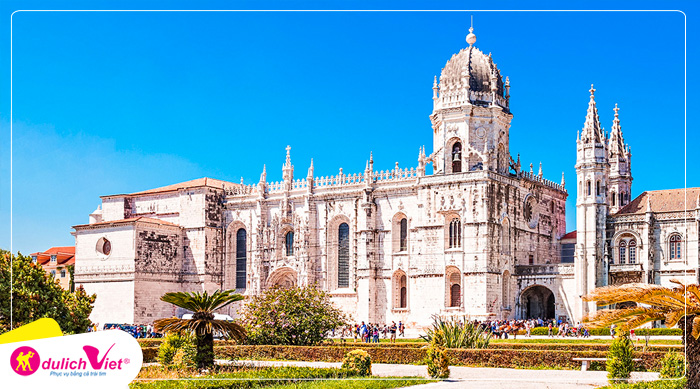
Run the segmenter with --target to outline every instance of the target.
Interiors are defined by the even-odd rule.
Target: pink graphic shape
[[[10,363],[13,371],[22,376],[28,376],[37,371],[40,367],[40,358],[35,349],[27,346],[23,346],[16,349],[12,354],[10,358]]]
[[[102,366],[105,359],[115,344],[113,344],[104,355],[101,360],[98,361],[97,359],[99,355],[99,350],[95,347],[89,345],[83,346],[83,350],[84,350],[89,361],[93,369],[97,370],[101,369]]]

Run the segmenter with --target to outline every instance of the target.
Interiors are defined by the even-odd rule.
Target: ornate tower
[[[575,279],[578,296],[584,296],[597,287],[607,284],[606,266],[604,266],[604,248],[606,220],[608,209],[606,188],[608,180],[609,165],[605,134],[600,124],[594,96],[595,90],[591,84],[589,103],[585,122],[580,136],[577,140],[577,161],[575,166],[577,175],[577,197],[576,212],[577,234],[575,261]],[[596,307],[595,303],[587,302],[577,299],[574,319],[577,321],[587,314],[595,311]]]
[[[631,197],[631,185],[633,179],[631,173],[631,152],[629,146],[624,142],[618,114],[619,109],[616,104],[614,109],[615,113],[612,127],[608,144],[608,155],[610,166],[608,192],[608,203],[610,207],[610,213],[615,213],[630,201]]]
[[[471,27],[466,40],[469,46],[451,57],[442,70],[439,80],[434,79],[433,90],[434,109],[430,117],[434,133],[433,138],[433,153],[429,158],[433,163],[434,174],[444,174],[487,169],[504,173],[508,173],[509,151],[509,129],[512,116],[509,110],[509,90],[510,86],[508,78],[504,82],[499,70],[490,55],[486,55],[474,46],[476,38]]]

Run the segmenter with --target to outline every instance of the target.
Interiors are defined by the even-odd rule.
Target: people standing
[[[405,327],[401,320],[400,322],[399,320],[398,328],[399,330],[399,335],[403,337],[405,337],[405,332],[404,334],[405,328]]]
[[[390,342],[395,344],[396,340],[397,326],[395,322],[393,320],[392,323],[389,329],[390,337]]]

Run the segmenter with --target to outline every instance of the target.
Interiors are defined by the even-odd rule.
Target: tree
[[[612,324],[620,325],[620,330],[626,332],[648,322],[656,320],[664,320],[668,328],[678,325],[683,329],[683,341],[686,346],[687,354],[687,388],[692,389],[700,389],[700,332],[700,289],[698,285],[686,285],[676,279],[670,281],[680,286],[673,288],[662,287],[658,285],[638,283],[604,287],[596,289],[589,295],[583,298],[587,301],[596,301],[598,306],[611,305],[627,301],[631,301],[646,305],[623,309],[606,309],[598,311],[594,316],[585,319],[594,327],[606,327]]]
[[[346,315],[339,309],[333,306],[327,294],[312,285],[305,287],[295,287],[287,289],[275,288],[268,290],[264,293],[255,297],[245,306],[243,311],[244,323],[248,336],[248,342],[252,344],[281,345],[310,345],[317,344],[324,340],[329,332],[345,324],[347,320]]]
[[[185,334],[189,333],[195,336],[196,346],[196,354],[195,361],[198,368],[202,369],[212,367],[214,363],[213,337],[215,333],[220,333],[225,336],[241,341],[245,338],[245,330],[239,324],[222,320],[215,320],[214,311],[235,302],[244,299],[242,295],[233,293],[233,290],[217,291],[209,295],[206,291],[202,293],[175,292],[167,293],[160,298],[163,301],[193,312],[192,319],[167,318],[155,321],[155,329],[159,332],[174,332],[180,334]]]
[[[13,255],[6,251],[0,249],[0,333],[10,330],[10,267],[12,264],[12,319],[13,329],[41,318],[51,318],[55,319],[64,333],[83,333],[92,324],[88,318],[92,310],[96,295],[88,295],[81,286],[74,293],[64,290],[53,276],[45,272],[41,266],[33,263],[32,259],[21,254]]]

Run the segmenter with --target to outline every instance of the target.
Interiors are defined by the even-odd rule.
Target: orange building
[[[63,289],[69,290],[71,286],[70,283],[71,278],[68,266],[73,266],[75,262],[75,246],[69,246],[67,247],[53,247],[46,251],[30,254],[33,263],[40,265],[44,270],[58,280]]]

